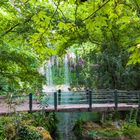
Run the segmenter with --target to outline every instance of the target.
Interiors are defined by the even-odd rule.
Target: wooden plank
[[[57,110],[59,112],[71,112],[75,111],[77,112],[88,111],[89,107],[89,105],[87,104],[67,104],[65,105],[58,105]],[[115,107],[113,102],[112,104],[92,104],[92,107],[90,111],[102,112],[103,111],[114,111]],[[135,105],[131,104],[127,104],[121,103],[123,104],[118,104],[118,110],[122,111],[123,110],[129,110],[133,108],[138,108],[138,105],[134,104]],[[29,110],[28,103],[25,103],[19,106],[15,106],[17,107],[15,108],[17,112],[28,112]],[[14,112],[14,109],[11,109],[5,106],[5,107],[0,106],[0,115],[12,113]],[[32,108],[32,112],[40,111],[43,109],[41,109],[39,104],[33,104]],[[44,108],[46,112],[50,112],[55,111],[53,105],[49,105],[49,106]]]

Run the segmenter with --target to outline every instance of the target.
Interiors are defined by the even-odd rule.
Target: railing
[[[57,111],[58,107],[61,105],[67,105],[80,104],[86,104],[90,107],[88,107],[89,111],[91,110],[93,105],[96,104],[114,104],[114,108],[117,110],[119,104],[127,104],[131,105],[135,104],[138,105],[139,110],[140,108],[140,91],[133,91],[109,90],[92,90],[94,91],[86,90],[88,91],[70,92],[54,92],[53,94],[51,93],[47,95],[46,96],[48,100],[48,105],[52,105],[54,106],[54,110]],[[31,112],[32,110],[32,94],[30,94],[29,97],[29,108]]]
[[[40,95],[37,96],[32,94],[29,94],[29,96],[13,96],[12,99],[14,101],[18,98],[24,98],[24,101],[22,102],[26,101],[27,106],[29,103],[28,110],[30,112],[32,112],[34,109],[34,105],[42,106],[40,105],[44,104],[42,105],[46,108],[45,109],[50,106],[52,107],[54,111],[57,111],[61,105],[61,107],[62,107],[66,105],[68,106],[77,105],[86,105],[89,111],[93,110],[93,106],[97,104],[104,104],[105,107],[108,104],[112,104],[114,105],[114,109],[117,110],[120,104],[135,105],[137,105],[138,109],[140,109],[140,91],[133,91],[115,90],[92,90],[72,92],[62,92],[59,90],[58,92],[54,92],[53,94],[52,92],[45,94],[47,93],[43,93],[43,98],[39,100],[36,98],[40,98]]]

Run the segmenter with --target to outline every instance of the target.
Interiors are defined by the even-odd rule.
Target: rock
[[[95,123],[91,121],[87,122],[83,125],[84,130],[85,129],[88,130],[96,130],[101,128],[101,126],[96,123]]]

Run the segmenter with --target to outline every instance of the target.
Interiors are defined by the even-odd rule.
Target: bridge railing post
[[[118,92],[116,88],[114,91],[114,98],[115,110],[117,110],[118,106]]]
[[[31,92],[29,95],[29,113],[33,112],[32,111],[32,103],[33,97]]]
[[[93,110],[92,109],[92,91],[90,89],[88,92],[89,98],[88,96],[89,102],[89,111]]]
[[[138,110],[140,110],[140,93],[138,93]]]
[[[59,89],[58,92],[58,105],[62,104],[61,103],[61,89]]]
[[[88,104],[89,101],[89,90],[88,89],[85,91],[86,95],[86,100]]]
[[[57,111],[57,92],[54,92],[54,110]]]

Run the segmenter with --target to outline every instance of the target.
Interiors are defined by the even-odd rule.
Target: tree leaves
[[[92,0],[82,2],[75,0],[66,0],[68,1],[60,0],[49,1],[47,0],[18,0],[11,2],[10,0],[0,1],[0,52],[1,56],[0,65],[2,68],[2,72],[6,78],[6,73],[9,71],[12,76],[15,72],[18,76],[20,82],[21,78],[28,85],[32,84],[28,77],[36,73],[39,66],[39,62],[43,64],[43,61],[51,56],[56,54],[61,55],[66,52],[66,48],[76,45],[81,45],[82,43],[91,42],[97,45],[101,53],[106,52],[109,54],[116,56],[124,50],[127,52],[130,46],[135,46],[130,49],[130,60],[128,64],[133,64],[140,63],[139,54],[139,50],[138,43],[139,45],[140,20],[139,1],[128,0],[126,1],[107,0],[103,1],[99,0],[93,1]],[[31,73],[28,75],[24,75],[23,78],[20,74],[23,72],[24,74]],[[41,77],[37,73],[35,77]]]

